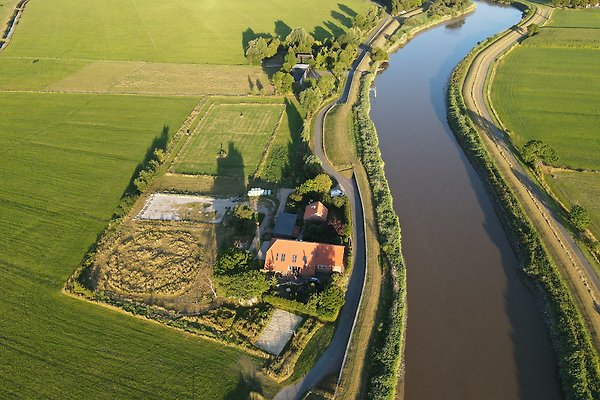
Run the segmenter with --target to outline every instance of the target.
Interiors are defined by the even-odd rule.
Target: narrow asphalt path
[[[536,13],[523,28],[513,30],[479,54],[472,63],[466,78],[463,90],[465,102],[471,113],[472,119],[485,134],[488,140],[488,146],[510,185],[519,197],[528,214],[536,226],[557,262],[570,270],[566,272],[586,287],[579,294],[579,298],[587,302],[588,310],[596,310],[600,289],[600,280],[590,264],[576,244],[570,233],[562,224],[546,194],[539,189],[516,158],[504,131],[493,123],[492,114],[486,101],[487,92],[486,80],[495,61],[512,46],[527,37],[527,26],[532,23],[542,25],[550,18],[552,11],[549,7],[537,5]]]
[[[366,258],[364,222],[361,199],[355,179],[348,179],[341,175],[333,166],[325,155],[323,144],[324,121],[327,114],[336,104],[345,103],[348,99],[355,73],[369,50],[369,45],[379,33],[385,29],[392,20],[390,16],[386,16],[367,38],[359,47],[360,52],[349,73],[341,96],[324,107],[320,111],[315,117],[314,146],[313,152],[319,158],[326,173],[337,180],[350,202],[352,210],[353,226],[353,269],[348,285],[344,305],[340,313],[336,330],[329,346],[308,373],[294,384],[284,388],[275,396],[274,400],[295,400],[314,387],[326,376],[333,373],[338,374],[341,369],[359,305],[366,271]]]

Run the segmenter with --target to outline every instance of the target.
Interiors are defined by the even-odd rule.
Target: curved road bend
[[[345,103],[348,99],[354,76],[359,66],[368,52],[370,44],[393,20],[388,14],[359,47],[360,52],[349,73],[341,96],[324,107],[320,111],[315,117],[314,148],[314,154],[319,158],[326,173],[336,179],[349,199],[352,208],[353,228],[353,269],[348,285],[345,300],[345,304],[341,310],[336,331],[329,346],[306,375],[295,383],[284,388],[275,396],[274,400],[295,400],[314,387],[325,377],[332,373],[339,373],[342,365],[361,297],[366,268],[366,262],[364,220],[361,201],[355,179],[347,179],[336,170],[325,155],[323,144],[323,134],[324,120],[328,112],[337,104]],[[416,10],[402,17],[406,18],[422,11]]]
[[[549,7],[537,5],[536,13],[532,18],[523,28],[512,31],[483,51],[475,58],[468,72],[463,89],[465,102],[472,115],[474,121],[496,147],[492,154],[503,171],[511,171],[504,175],[522,195],[521,200],[526,209],[537,215],[529,215],[537,221],[545,221],[544,229],[540,232],[544,237],[544,241],[554,248],[558,254],[562,253],[563,263],[567,268],[574,267],[590,293],[592,302],[598,302],[598,297],[600,293],[600,280],[590,264],[581,251],[568,231],[559,221],[558,217],[551,208],[546,196],[535,184],[515,157],[502,129],[494,125],[488,105],[485,100],[486,94],[486,86],[485,81],[495,60],[513,45],[527,37],[526,27],[532,23],[541,25],[549,19],[552,11]]]

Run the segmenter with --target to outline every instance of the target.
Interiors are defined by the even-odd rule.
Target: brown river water
[[[395,209],[400,218],[408,278],[408,316],[406,351],[405,400],[452,399],[531,399],[550,400],[563,398],[554,355],[542,315],[532,295],[518,276],[519,262],[502,227],[482,182],[457,143],[446,121],[445,100],[447,81],[454,67],[476,43],[520,21],[521,13],[514,8],[478,2],[476,11],[466,17],[434,28],[419,35],[392,56],[389,67],[375,79],[376,96],[372,95],[372,117],[377,128],[387,176],[394,199]]]

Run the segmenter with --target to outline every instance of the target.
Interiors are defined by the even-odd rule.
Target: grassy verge
[[[568,399],[594,399],[600,397],[600,370],[598,359],[580,313],[574,302],[560,273],[544,247],[539,235],[487,151],[473,121],[470,118],[462,96],[462,90],[467,71],[475,56],[492,41],[486,41],[475,48],[457,67],[453,73],[448,92],[448,119],[459,141],[472,162],[492,191],[499,213],[507,231],[513,238],[524,266],[524,272],[529,279],[539,300],[545,306],[553,343],[556,349],[562,383]]]
[[[367,352],[376,324],[376,317],[381,303],[382,281],[384,277],[380,257],[380,250],[374,213],[373,198],[366,172],[360,163],[354,167],[356,181],[360,188],[363,205],[366,231],[367,255],[367,271],[366,282],[363,290],[362,299],[354,332],[352,336],[345,365],[340,377],[336,394],[341,399],[354,399],[364,397],[368,382],[363,378],[367,374],[369,363]]]
[[[334,166],[339,170],[348,169],[357,161],[355,137],[353,126],[352,107],[357,97],[360,74],[353,74],[354,81],[346,103],[336,105],[326,116],[324,128],[324,145],[327,157]]]

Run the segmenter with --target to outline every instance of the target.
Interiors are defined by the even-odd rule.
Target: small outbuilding
[[[273,231],[273,237],[280,238],[291,239],[296,237],[296,227],[297,215],[290,213],[285,213],[285,212],[278,215],[275,220],[275,225]]]
[[[291,72],[294,78],[294,80],[302,85],[304,81],[308,76],[310,70],[310,66],[307,64],[295,64],[292,68]]]
[[[318,201],[315,202],[311,203],[306,206],[303,219],[304,221],[317,222],[327,222],[328,210],[322,202]]]

